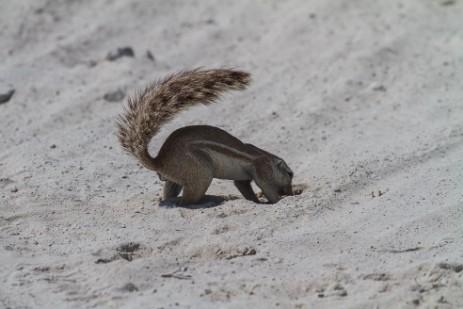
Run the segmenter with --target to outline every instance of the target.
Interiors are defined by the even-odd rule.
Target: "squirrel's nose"
[[[290,187],[286,188],[285,192],[287,196],[288,195],[290,196],[294,195],[294,193],[292,187],[293,186],[288,186]]]

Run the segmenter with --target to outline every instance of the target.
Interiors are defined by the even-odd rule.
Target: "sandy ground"
[[[10,101],[0,104],[0,308],[463,308],[463,53],[463,2],[458,0],[356,1],[96,1],[20,0],[2,2],[0,13],[0,94],[16,89]],[[128,95],[158,77],[195,66],[231,66],[252,72],[254,83],[247,91],[228,95],[216,106],[194,108],[176,118],[150,144],[153,155],[170,132],[181,126],[205,123],[223,128],[239,138],[283,157],[295,172],[295,184],[306,187],[301,195],[285,198],[275,205],[257,204],[244,200],[229,181],[214,181],[203,204],[188,209],[175,206],[175,201],[158,205],[162,184],[154,173],[145,169],[120,149],[115,136],[115,121]],[[124,47],[131,47],[135,56],[106,57]]]

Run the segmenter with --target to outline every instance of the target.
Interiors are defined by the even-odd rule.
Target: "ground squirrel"
[[[163,125],[184,109],[197,104],[209,104],[220,98],[221,93],[231,90],[243,90],[251,81],[250,73],[229,69],[194,69],[180,72],[153,83],[133,98],[129,98],[125,113],[118,118],[118,138],[123,148],[138,159],[145,167],[158,173],[160,178],[165,181],[163,199],[177,197],[183,187],[182,205],[197,204],[205,194],[213,178],[234,180],[234,184],[246,199],[259,203],[251,185],[253,179],[271,203],[276,203],[282,195],[293,195],[292,184],[293,173],[284,160],[257,147],[250,144],[245,144],[225,131],[216,127],[203,125],[183,127],[173,132],[163,144],[157,156],[153,158],[148,151],[149,142],[158,132]]]

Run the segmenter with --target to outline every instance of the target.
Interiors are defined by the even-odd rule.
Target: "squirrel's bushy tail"
[[[200,103],[207,105],[219,99],[222,93],[232,90],[243,90],[251,81],[251,75],[246,72],[229,69],[194,69],[184,71],[167,77],[151,84],[134,97],[129,98],[124,114],[120,115],[117,123],[118,127],[118,138],[123,149],[135,156],[146,167],[153,170],[157,170],[154,160],[149,154],[148,147],[150,141],[165,123],[171,120],[176,114],[189,107]]]

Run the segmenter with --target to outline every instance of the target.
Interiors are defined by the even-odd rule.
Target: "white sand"
[[[463,1],[438,0],[376,1],[150,1],[17,1],[3,1],[0,10],[0,93],[17,89],[10,101],[0,105],[0,308],[359,308],[462,308],[463,300]],[[170,132],[184,125],[205,123],[223,128],[239,138],[283,157],[295,172],[295,184],[307,187],[301,195],[286,198],[274,205],[260,205],[244,200],[229,181],[213,181],[207,202],[192,209],[159,205],[162,182],[121,150],[115,137],[115,120],[125,102],[107,102],[102,96],[119,89],[130,93],[157,78],[193,66],[232,66],[253,72],[254,83],[247,91],[228,95],[215,106],[195,108],[179,116],[150,144],[153,155]],[[135,56],[106,61],[107,53],[125,45],[133,48]],[[145,56],[149,49],[156,60],[152,61]]]

